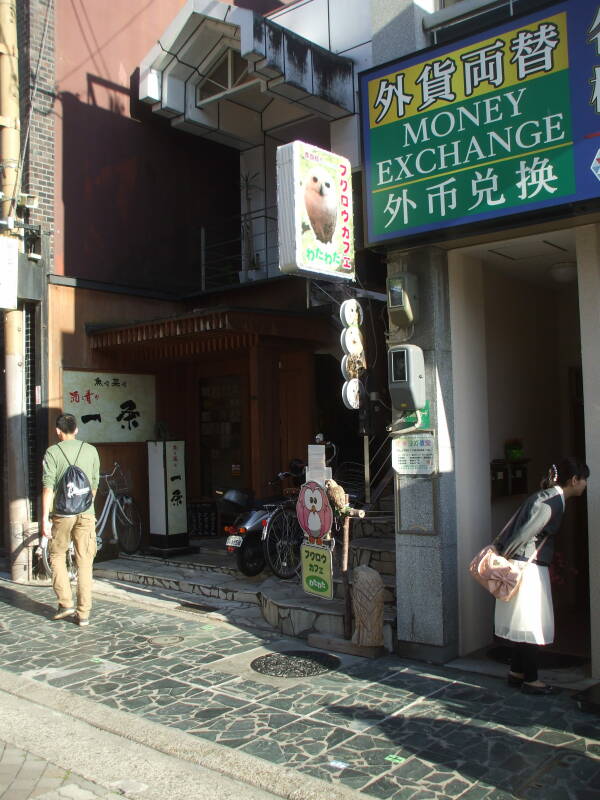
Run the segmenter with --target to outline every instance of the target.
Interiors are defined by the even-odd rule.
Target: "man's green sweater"
[[[87,477],[93,492],[98,488],[100,463],[97,449],[93,445],[74,439],[69,439],[49,447],[46,451],[43,461],[43,472],[42,483],[44,488],[48,488],[55,492],[61,479],[69,466],[75,464],[83,470]],[[94,516],[94,504],[83,514]]]

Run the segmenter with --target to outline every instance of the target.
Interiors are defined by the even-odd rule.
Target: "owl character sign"
[[[279,269],[287,273],[314,273],[355,280],[354,240],[352,197],[352,166],[348,158],[298,140],[277,147],[277,186]]]
[[[302,485],[296,507],[297,518],[301,527],[309,539],[321,539],[331,531],[333,520],[333,513],[324,488],[314,481],[310,481]]]

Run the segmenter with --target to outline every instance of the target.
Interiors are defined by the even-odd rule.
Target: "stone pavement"
[[[68,770],[51,763],[27,751],[0,740],[0,800],[29,800],[33,798],[40,800],[94,800],[99,797],[108,800],[122,800],[123,795],[90,782]]]
[[[389,657],[374,662],[342,655],[337,670],[302,679],[268,677],[252,670],[251,663],[264,654],[304,649],[303,643],[265,630],[241,628],[200,612],[97,598],[90,628],[79,629],[68,620],[53,624],[54,595],[48,588],[18,586],[0,580],[0,688],[20,696],[59,707],[62,711],[134,741],[139,738],[162,754],[173,748],[178,756],[287,798],[330,800],[362,796],[401,800],[509,800],[513,798],[544,800],[596,800],[600,795],[600,727],[597,717],[580,711],[569,691],[554,697],[530,697],[506,686],[500,679]],[[142,791],[127,796],[144,798]]]

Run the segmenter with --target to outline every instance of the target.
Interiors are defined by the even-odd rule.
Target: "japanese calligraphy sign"
[[[351,166],[347,159],[303,142],[296,141],[277,148],[277,191],[280,270],[287,273],[310,272],[354,279],[354,241]]]
[[[302,588],[306,593],[329,599],[333,599],[333,581],[332,554],[330,548],[317,545],[305,545],[301,545]]]
[[[184,449],[185,445],[184,441],[166,441],[165,446],[165,469],[167,516],[167,526],[169,534],[183,533],[187,532],[187,511]]]
[[[63,374],[63,412],[75,414],[79,429],[78,437],[82,440],[95,443],[120,442],[143,442],[155,437],[155,377],[151,375],[65,370]]]
[[[450,45],[441,46],[362,73],[360,79],[366,210],[369,243],[375,243],[574,202],[600,197],[600,151],[600,3],[589,0],[569,0],[524,17],[514,17],[503,25]]]

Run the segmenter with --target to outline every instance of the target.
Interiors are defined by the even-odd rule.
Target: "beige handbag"
[[[495,598],[508,603],[515,595],[519,588],[525,568],[534,560],[545,543],[548,537],[545,538],[527,561],[523,567],[519,567],[516,563],[499,554],[493,544],[485,546],[472,560],[469,566],[469,570],[474,579],[492,594]]]

